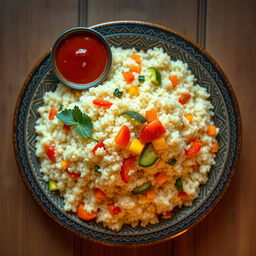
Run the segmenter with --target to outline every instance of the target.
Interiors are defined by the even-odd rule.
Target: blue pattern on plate
[[[232,177],[239,153],[241,133],[239,123],[240,118],[238,107],[233,94],[223,76],[214,63],[201,51],[189,41],[174,32],[162,30],[161,28],[147,26],[146,24],[130,24],[121,23],[102,26],[96,26],[95,29],[105,36],[111,45],[127,48],[134,47],[138,49],[146,49],[154,47],[162,47],[170,56],[174,60],[178,59],[188,63],[189,68],[198,80],[199,84],[206,88],[211,95],[210,99],[214,107],[215,116],[214,121],[220,129],[220,133],[218,137],[220,147],[215,166],[211,170],[207,184],[202,186],[198,197],[191,207],[183,208],[170,220],[161,220],[159,224],[133,228],[126,224],[120,232],[114,232],[93,221],[84,222],[77,218],[75,214],[66,213],[63,209],[63,199],[49,192],[48,186],[43,180],[38,160],[35,154],[35,123],[39,116],[37,110],[43,103],[42,98],[45,92],[56,88],[57,81],[52,72],[50,65],[50,58],[48,54],[32,75],[21,96],[14,122],[14,145],[16,145],[16,154],[22,176],[33,195],[46,212],[64,226],[82,235],[99,241],[117,244],[141,244],[160,240],[182,232],[195,223],[214,206]]]

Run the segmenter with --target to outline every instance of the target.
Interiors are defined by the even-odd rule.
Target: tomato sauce
[[[107,50],[104,44],[100,40],[95,37],[91,35],[82,34],[78,34],[70,37],[65,40],[57,47],[56,52],[56,66],[61,76],[66,80],[73,83],[82,84],[87,84],[92,82],[98,79],[102,75],[105,70],[107,66],[108,58]]]

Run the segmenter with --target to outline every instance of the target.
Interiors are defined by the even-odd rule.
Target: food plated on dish
[[[92,28],[102,35],[111,47],[113,56],[112,69],[100,84],[87,89],[77,90],[70,88],[58,81],[52,69],[52,59],[49,53],[40,60],[28,77],[22,88],[16,104],[13,138],[15,154],[22,178],[33,196],[47,214],[63,226],[79,235],[105,244],[118,245],[131,245],[150,244],[177,236],[192,227],[208,214],[221,198],[231,181],[238,161],[241,143],[241,126],[238,105],[231,86],[221,69],[207,53],[189,39],[173,30],[159,25],[143,22],[121,21],[97,25]],[[78,51],[81,63],[86,51]]]
[[[170,56],[160,48],[156,48],[138,52],[134,49],[112,48],[113,64],[107,79],[100,85],[83,91],[73,90],[59,83],[55,91],[45,93],[43,99],[45,104],[38,109],[40,117],[35,128],[38,135],[36,153],[40,159],[41,171],[51,191],[59,190],[64,199],[64,209],[76,213],[79,218],[88,221],[94,219],[113,230],[119,231],[123,224],[130,224],[134,227],[139,224],[143,226],[157,223],[161,217],[171,218],[174,207],[189,206],[198,195],[200,184],[205,184],[218,149],[216,138],[218,130],[213,122],[213,107],[208,99],[210,95],[198,83],[186,64],[181,61],[171,61]]]

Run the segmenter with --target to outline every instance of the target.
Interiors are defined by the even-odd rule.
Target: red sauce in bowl
[[[97,38],[92,35],[80,34],[75,34],[77,35],[72,35],[59,44],[56,50],[55,59],[56,66],[59,73],[63,78],[69,82],[79,84],[87,84],[92,82],[98,79],[104,72],[107,66],[108,60],[108,55],[107,50],[104,44]]]

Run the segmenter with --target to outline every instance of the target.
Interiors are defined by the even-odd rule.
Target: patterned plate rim
[[[20,90],[16,103],[13,116],[13,135],[12,137],[14,153],[19,172],[26,187],[32,196],[39,205],[44,212],[49,216],[56,222],[66,229],[71,231],[80,237],[102,244],[110,246],[127,247],[133,247],[156,244],[173,238],[178,236],[186,232],[192,228],[206,217],[220,201],[224,195],[228,188],[232,180],[237,169],[237,166],[239,161],[242,143],[242,125],[240,112],[238,102],[234,90],[231,85],[227,77],[224,72],[217,63],[214,59],[208,52],[187,36],[168,27],[154,23],[144,21],[127,20],[123,21],[113,21],[102,23],[94,25],[89,28],[98,29],[103,28],[115,25],[135,25],[158,29],[176,35],[182,39],[190,43],[206,57],[216,69],[220,75],[223,79],[229,90],[232,101],[234,105],[234,110],[238,126],[237,129],[238,133],[237,152],[234,158],[234,168],[230,172],[230,174],[223,190],[218,196],[211,207],[201,216],[193,223],[187,228],[173,235],[153,241],[133,244],[123,244],[115,242],[108,242],[92,238],[82,234],[79,232],[67,226],[62,223],[56,218],[48,212],[46,208],[34,194],[29,182],[26,178],[24,172],[22,165],[19,158],[16,131],[18,120],[18,112],[21,101],[25,92],[26,88],[34,74],[37,69],[49,54],[49,51],[39,59],[33,67],[23,84]]]

